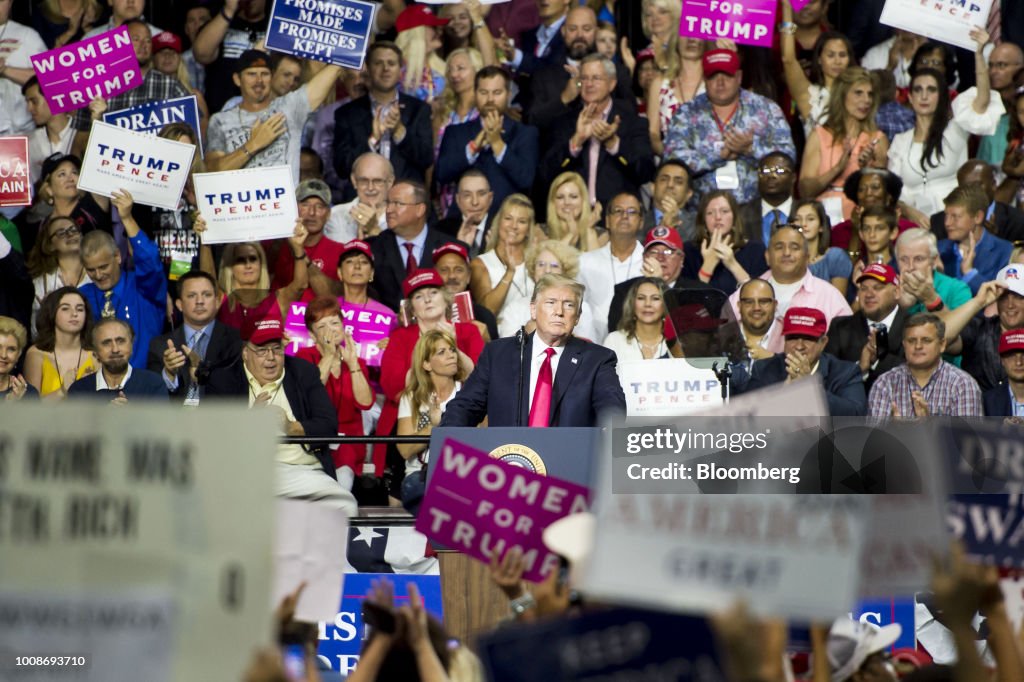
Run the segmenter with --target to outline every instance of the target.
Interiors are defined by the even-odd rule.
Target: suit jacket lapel
[[[557,371],[554,380],[552,400],[552,417],[556,414],[561,401],[573,381],[575,375],[582,361],[582,346],[583,342],[573,337],[569,341],[559,360]]]

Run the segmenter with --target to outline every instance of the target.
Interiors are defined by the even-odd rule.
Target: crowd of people
[[[6,401],[99,399],[117,406],[146,400],[194,408],[221,398],[269,410],[288,436],[428,435],[436,426],[594,426],[602,413],[626,411],[620,377],[630,362],[728,354],[733,395],[817,375],[825,386],[830,414],[898,418],[929,415],[1024,417],[1024,50],[1007,38],[1024,32],[1010,22],[982,21],[971,32],[973,52],[861,20],[817,0],[796,11],[782,0],[774,49],[679,37],[679,0],[515,0],[495,6],[472,0],[437,7],[383,0],[361,71],[264,50],[271,3],[258,0],[189,3],[171,27],[149,24],[141,0],[41,0],[30,9],[30,26],[12,19],[13,0],[0,0],[0,136],[28,135],[33,204],[0,210],[0,394]],[[201,147],[176,209],[142,206],[122,187],[105,196],[77,188],[90,127],[104,112],[191,95],[198,99],[199,128],[173,122],[159,136]],[[402,504],[415,513],[422,497],[425,445],[278,446],[278,495],[324,501],[355,515],[358,504]],[[197,210],[194,174],[275,166],[291,167],[298,211],[290,238],[210,246],[202,240],[209,218]],[[132,90],[70,112],[53,114],[28,57],[121,26],[127,27],[144,80]],[[365,315],[389,320],[387,334],[371,343],[354,339],[352,321]],[[285,327],[302,308],[311,345],[299,349]],[[993,19],[1016,17],[1006,0],[994,3]]]

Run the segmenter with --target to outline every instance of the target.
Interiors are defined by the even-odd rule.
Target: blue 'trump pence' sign
[[[375,3],[359,0],[275,0],[272,10],[265,45],[268,49],[353,69],[361,69],[372,32]]]

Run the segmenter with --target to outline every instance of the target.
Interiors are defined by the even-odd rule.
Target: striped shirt
[[[887,418],[891,416],[893,401],[897,406],[900,417],[914,417],[912,394],[916,390],[922,393],[927,403],[930,416],[983,416],[982,395],[977,383],[970,375],[942,360],[923,388],[919,386],[905,363],[881,375],[872,386],[869,396],[869,414],[873,417]]]

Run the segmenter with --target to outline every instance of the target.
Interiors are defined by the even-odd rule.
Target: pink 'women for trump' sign
[[[397,315],[383,305],[371,300],[365,306],[347,302],[339,298],[339,306],[341,310],[345,328],[359,346],[358,356],[370,367],[380,367],[383,352],[382,343],[397,325]],[[296,302],[289,306],[285,327],[289,342],[285,350],[288,355],[296,355],[301,348],[314,346],[316,342],[305,325],[305,315],[307,304],[303,302]]]
[[[127,27],[122,26],[94,37],[32,56],[31,61],[39,81],[40,87],[52,113],[57,114],[85,107],[96,98],[108,99],[116,95],[136,87],[142,83],[142,75]]]
[[[521,550],[525,566],[523,579],[539,582],[560,566],[560,558],[547,548],[542,539],[544,530],[552,523],[568,515],[588,510],[590,490],[578,484],[538,474],[491,457],[486,453],[451,439],[445,439],[440,453],[432,453],[431,466],[434,470],[429,482],[415,528],[433,541],[489,564],[492,554],[502,558],[508,550],[517,547]]]
[[[772,47],[777,4],[777,0],[683,0],[679,36],[712,40],[724,38],[743,44],[767,47]]]

